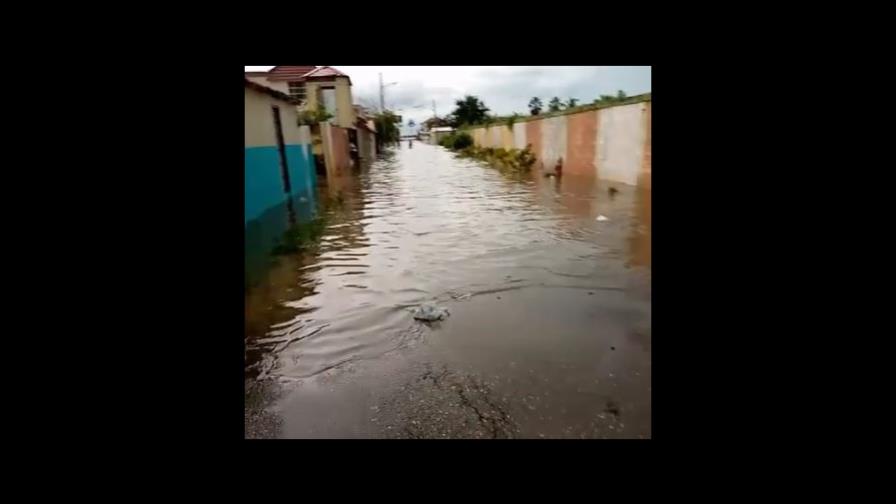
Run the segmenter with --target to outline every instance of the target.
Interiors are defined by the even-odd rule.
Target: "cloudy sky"
[[[579,103],[587,103],[602,94],[614,94],[620,89],[630,95],[651,92],[651,67],[600,66],[592,67],[548,67],[466,66],[460,67],[440,66],[348,66],[331,65],[350,76],[354,102],[370,107],[379,107],[379,72],[383,73],[383,83],[398,82],[385,88],[385,106],[401,113],[405,121],[412,118],[418,123],[432,115],[432,103],[434,99],[438,115],[443,116],[454,110],[454,102],[467,94],[477,95],[494,114],[503,115],[514,113],[528,114],[527,102],[534,96],[540,97],[546,106],[551,97],[557,96],[565,101],[570,97],[579,99]],[[268,71],[273,66],[245,66],[246,71]]]

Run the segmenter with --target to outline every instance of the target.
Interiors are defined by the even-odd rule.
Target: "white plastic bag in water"
[[[609,219],[603,215],[598,215],[596,219],[596,221],[600,222],[604,221],[608,221]]]
[[[440,320],[448,316],[449,313],[447,309],[443,307],[439,307],[429,304],[425,304],[413,309],[413,315],[416,320],[433,321]]]

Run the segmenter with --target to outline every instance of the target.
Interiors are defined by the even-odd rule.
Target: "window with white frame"
[[[289,90],[289,95],[292,97],[303,101],[306,100],[306,92],[305,83],[300,81],[293,82],[288,82]]]

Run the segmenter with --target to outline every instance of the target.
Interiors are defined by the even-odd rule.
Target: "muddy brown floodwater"
[[[320,187],[311,220],[302,225],[301,246],[276,256],[261,279],[246,290],[246,437],[305,438],[649,438],[651,434],[651,282],[649,190],[565,174],[561,179],[506,173],[473,160],[461,159],[443,148],[419,143],[388,152],[355,176]],[[447,308],[451,315],[441,322],[415,322],[410,310],[427,301]],[[612,198],[608,187],[620,190]]]

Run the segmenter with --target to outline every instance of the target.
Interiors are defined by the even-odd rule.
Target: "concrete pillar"
[[[352,102],[351,87],[348,78],[344,77],[337,77],[335,80],[335,90],[337,111],[336,124],[341,127],[346,128],[354,128],[355,117],[354,116],[354,110]]]
[[[306,82],[306,98],[307,102],[306,109],[309,110],[316,110],[318,106],[319,92],[319,85],[315,82]]]

